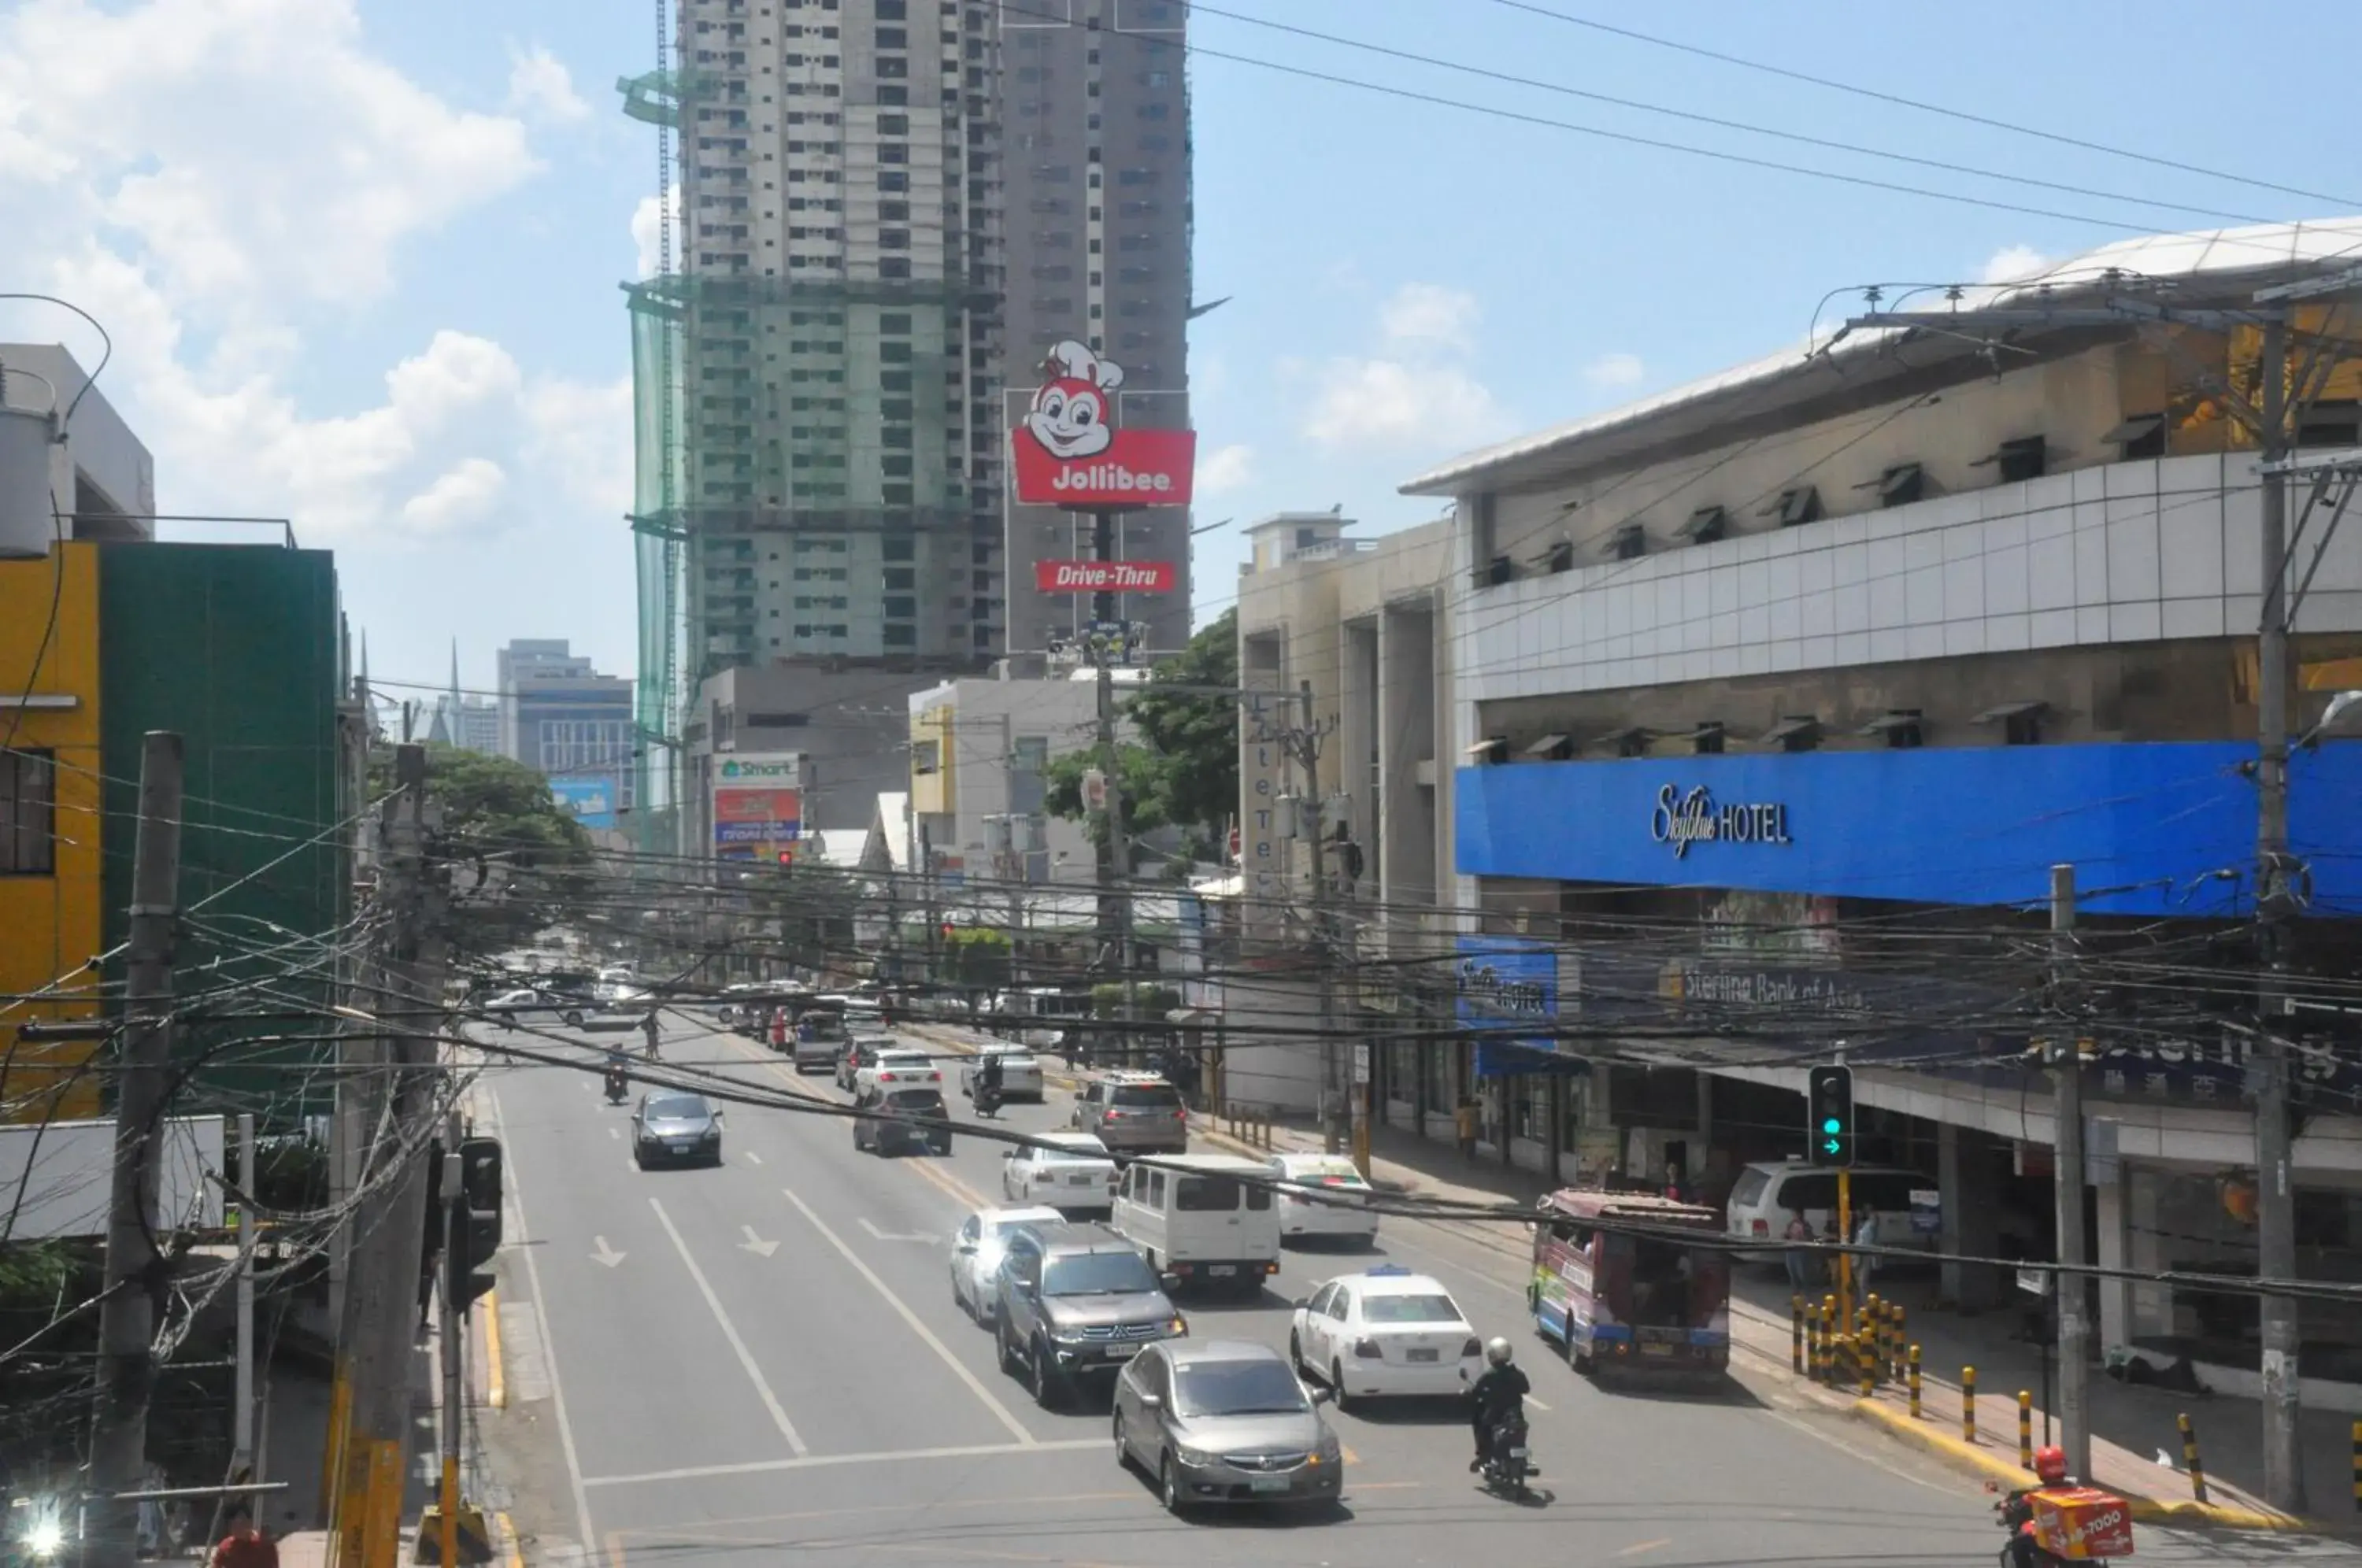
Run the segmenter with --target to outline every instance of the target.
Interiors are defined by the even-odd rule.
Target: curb
[[[503,1545],[502,1559],[505,1568],[525,1568],[520,1538],[508,1513],[503,1511],[493,1514]]]
[[[496,1287],[485,1293],[483,1317],[487,1384],[487,1403],[492,1409],[506,1409],[507,1395],[502,1343],[499,1295]]]
[[[2025,1484],[2029,1474],[2013,1463],[1939,1430],[1925,1420],[1915,1422],[1904,1410],[1871,1400],[1856,1399],[1847,1408],[1853,1417],[1884,1429],[1889,1434],[1982,1480],[2012,1490]],[[2226,1529],[2262,1531],[2303,1531],[2324,1528],[2285,1514],[2194,1501],[2166,1501],[2106,1487],[2125,1500],[2135,1520],[2143,1522],[2208,1525]]]

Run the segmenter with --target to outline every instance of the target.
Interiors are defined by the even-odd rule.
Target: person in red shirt
[[[228,1515],[227,1532],[213,1551],[208,1568],[278,1568],[279,1559],[276,1545],[256,1527],[249,1508],[239,1507]]]

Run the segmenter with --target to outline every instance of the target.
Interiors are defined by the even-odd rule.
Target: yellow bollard
[[[1823,1381],[1834,1385],[1838,1377],[1836,1360],[1836,1342],[1843,1329],[1843,1321],[1839,1316],[1836,1295],[1825,1294],[1822,1303],[1821,1317],[1825,1344]]]
[[[1801,1295],[1792,1295],[1792,1371],[1796,1375],[1803,1375],[1805,1370],[1805,1304]]]
[[[1907,1383],[1910,1416],[1915,1419],[1922,1419],[1921,1347],[1915,1343],[1908,1347]]]
[[[2184,1459],[2190,1476],[2194,1500],[2202,1506],[2208,1503],[2208,1493],[2194,1432],[2194,1426],[2187,1412],[2178,1415],[2177,1422],[2181,1437]],[[2362,1431],[2362,1424],[2357,1424],[2357,1431]]]
[[[2353,1423],[2351,1430],[2354,1498],[2357,1510],[2362,1510],[2362,1419]]]
[[[1808,1354],[1811,1378],[1816,1382],[1826,1383],[1828,1379],[1829,1350],[1830,1332],[1826,1314],[1817,1303],[1807,1307],[1810,1341]]]
[[[1898,1377],[1908,1375],[1906,1321],[1905,1310],[1899,1302],[1890,1306],[1891,1345],[1895,1374]]]
[[[2034,1463],[2034,1448],[2032,1437],[2032,1410],[2030,1391],[2021,1389],[2017,1396],[2018,1446],[2021,1468],[2032,1471]]]
[[[1976,1372],[1973,1365],[1964,1365],[1961,1377],[1963,1441],[1973,1445],[1977,1441],[1976,1401]]]
[[[1856,1341],[1857,1372],[1860,1397],[1866,1399],[1874,1397],[1876,1390],[1876,1374],[1878,1366],[1875,1340],[1865,1337]]]

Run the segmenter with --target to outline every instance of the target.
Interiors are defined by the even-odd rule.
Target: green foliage
[[[76,1272],[77,1261],[73,1251],[64,1242],[46,1241],[0,1247],[0,1311],[53,1309]]]
[[[1113,780],[1122,792],[1128,828],[1136,835],[1169,826],[1184,830],[1185,853],[1200,859],[1219,858],[1222,834],[1237,805],[1239,788],[1238,736],[1236,621],[1232,609],[1196,634],[1183,651],[1153,668],[1149,683],[1124,699],[1124,710],[1141,741],[1118,747]],[[1080,788],[1084,772],[1103,763],[1097,751],[1073,752],[1054,759],[1045,775],[1045,810],[1068,820],[1085,818]],[[1104,823],[1094,817],[1089,827],[1095,842],[1103,842]]]
[[[567,906],[587,899],[592,845],[588,833],[552,794],[546,776],[511,759],[436,744],[428,747],[427,794],[442,812],[440,852],[453,863],[451,933],[457,947],[483,955],[511,948],[555,922]],[[372,764],[369,784],[373,800],[394,789],[390,759]],[[480,887],[474,864],[479,861],[484,875]]]
[[[955,927],[944,936],[944,967],[946,983],[977,992],[1009,986],[1012,973],[1012,944],[1007,933],[997,929]]]
[[[1129,987],[1120,982],[1095,984],[1091,993],[1093,1016],[1109,1019],[1121,1018],[1125,1013],[1127,988],[1131,994],[1130,1005],[1135,1019],[1160,1020],[1182,1005],[1180,993],[1173,987],[1137,981]]]

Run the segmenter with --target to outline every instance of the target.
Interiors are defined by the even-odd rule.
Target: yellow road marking
[[[524,1562],[518,1535],[509,1514],[503,1511],[495,1513],[494,1518],[505,1546],[504,1561],[507,1568],[524,1568]]]
[[[504,1409],[507,1401],[497,1288],[485,1293],[483,1316],[488,1386],[487,1398],[491,1408]]]

